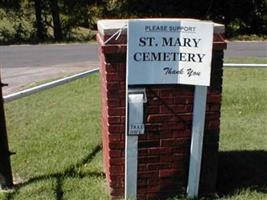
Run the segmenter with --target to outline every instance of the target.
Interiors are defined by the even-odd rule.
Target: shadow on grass
[[[220,152],[219,156],[217,186],[218,193],[220,196],[225,194],[230,195],[239,190],[244,189],[251,189],[263,193],[267,193],[267,151],[231,151],[227,152]]]
[[[56,180],[56,185],[55,189],[56,199],[59,200],[63,199],[63,196],[64,192],[62,188],[63,179],[72,177],[73,178],[95,177],[104,177],[104,173],[100,173],[96,172],[85,173],[81,172],[77,169],[87,163],[89,163],[93,160],[97,153],[101,151],[101,146],[99,145],[94,148],[92,152],[90,153],[79,162],[66,168],[63,172],[44,175],[31,178],[25,182],[15,185],[14,192],[8,193],[6,197],[6,200],[10,200],[14,199],[14,198],[21,188],[36,182],[45,180],[49,180],[52,178]]]

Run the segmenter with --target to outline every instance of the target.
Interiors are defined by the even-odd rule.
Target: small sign
[[[209,86],[210,82],[211,61],[212,55],[213,29],[213,22],[204,22],[196,20],[160,19],[137,19],[135,20],[129,20],[128,24],[127,67],[128,85],[164,84],[183,84]]]
[[[128,134],[131,135],[139,135],[144,134],[145,130],[144,124],[129,124],[129,130]]]

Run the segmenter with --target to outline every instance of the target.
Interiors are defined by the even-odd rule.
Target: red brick
[[[193,96],[192,95],[190,96],[176,96],[173,100],[174,104],[183,104],[188,105],[189,104],[193,104]]]
[[[219,95],[211,95],[207,97],[207,102],[210,103],[216,103],[220,104],[221,100],[221,95],[217,94]]]
[[[175,131],[182,130],[186,127],[185,126],[183,122],[179,122],[175,121],[177,122],[173,121],[175,122],[167,122],[162,125],[160,130],[167,130],[171,132],[171,130],[177,130]]]
[[[160,192],[160,185],[159,184],[157,185],[148,187],[148,189],[146,190],[148,194],[147,193],[147,198],[152,198],[150,197],[152,196],[148,197],[150,193],[156,193]]]
[[[146,198],[147,200],[154,199],[158,199],[159,195],[159,191],[155,192],[153,192],[149,191],[148,193],[147,191]]]
[[[147,179],[148,185],[159,185],[160,181],[160,177],[159,176],[156,176],[152,177],[148,177]]]
[[[119,107],[120,105],[120,100],[118,99],[112,98],[114,99],[108,99],[107,101],[108,107]]]
[[[119,196],[123,195],[124,191],[125,190],[119,189],[114,189],[111,191],[111,195],[114,196]]]
[[[209,112],[207,113],[206,114],[206,121],[217,120],[220,118],[220,113],[218,112]]]
[[[151,155],[167,155],[172,153],[172,148],[168,147],[155,147],[153,148],[149,148],[148,150],[148,154]]]
[[[107,73],[106,75],[106,79],[108,82],[111,81],[117,81],[118,79],[118,77],[116,73]]]
[[[107,90],[119,90],[120,89],[120,85],[119,82],[107,82]]]
[[[121,134],[117,134],[111,133],[113,134],[108,134],[108,139],[110,142],[117,141],[122,141],[122,135]]]
[[[115,150],[124,149],[125,145],[124,142],[118,141],[120,142],[114,141],[113,141],[109,143],[109,148],[113,150]]]
[[[139,137],[139,146],[138,155],[139,170],[138,175],[138,200],[150,200],[163,197],[168,197],[168,195],[176,192],[182,187],[186,186],[190,147],[190,143],[192,120],[192,114],[194,87],[182,85],[159,85],[155,86],[146,86],[148,101],[145,105],[146,134]],[[125,86],[126,63],[124,62],[126,57],[126,36],[121,36],[117,41],[113,39],[109,45],[105,46],[102,37],[98,35],[97,37],[102,47],[100,47],[100,60],[101,64],[100,68],[101,90],[102,96],[101,101],[102,107],[101,113],[104,162],[104,166],[107,178],[111,186],[111,193],[112,197],[121,198],[124,194],[124,174],[122,174],[124,167],[124,140],[125,136],[124,132],[125,122]],[[218,130],[220,121],[221,84],[222,50],[213,51],[211,86],[208,91],[208,101],[206,118],[204,152],[203,151],[204,166],[213,165],[217,153],[211,156],[210,152],[218,151],[217,146],[218,137],[206,136],[207,131]],[[214,47],[219,48],[223,47],[224,43],[221,36],[215,34],[214,39]],[[207,179],[208,175],[202,174],[201,179]],[[105,41],[110,35],[104,36]],[[118,173],[118,175],[112,175],[112,173]]]
[[[158,106],[147,106],[146,111],[151,114],[152,113],[159,113],[160,111],[160,107]]]
[[[118,70],[117,66],[112,65],[108,63],[105,65],[105,69],[107,70],[104,70],[108,73],[117,73],[118,71]]]
[[[125,116],[121,116],[121,123],[124,124],[125,124],[125,121],[126,117]]]
[[[166,89],[161,89],[160,92],[160,97],[173,97],[174,90],[172,89],[168,89],[170,88]]]
[[[119,158],[123,155],[122,154],[121,150],[110,150],[109,153],[110,157],[113,158]]]
[[[160,139],[160,132],[157,131],[151,132],[146,131],[145,136],[146,134],[146,139],[149,140],[156,140]]]
[[[162,163],[167,162],[173,162],[171,163],[175,162],[178,162],[185,159],[185,155],[181,154],[182,155],[173,154],[170,156],[160,156],[160,162],[164,162]]]
[[[217,120],[212,120],[208,121],[208,123],[207,128],[210,129],[219,129],[220,124],[220,120],[219,119]]]
[[[158,147],[160,145],[160,141],[158,140],[147,140],[143,141],[139,141],[138,144],[138,148],[143,148],[154,147]]]
[[[160,98],[159,100],[161,103],[161,105],[169,105],[173,104],[173,97],[162,97],[164,98]]]
[[[139,156],[138,159],[138,163],[141,163],[139,164],[144,163],[158,163],[160,161],[160,157],[158,156]]]
[[[125,115],[125,107],[119,107],[117,108],[108,108],[108,114],[111,116],[121,116]]]
[[[137,199],[140,200],[147,200],[146,195],[147,194],[140,194],[138,193],[137,195]],[[117,200],[120,198],[116,199]]]
[[[148,179],[146,178],[138,178],[137,180],[137,184],[139,187],[143,187],[148,185]]]
[[[112,116],[108,117],[108,123],[111,124],[119,124],[121,121],[121,117],[119,116]]]
[[[108,126],[108,130],[110,133],[123,134],[125,133],[125,126],[121,124],[117,125],[110,125]]]
[[[184,112],[188,112],[191,110],[187,110],[191,108],[186,107],[188,106],[182,105],[168,105],[170,106],[165,105],[161,105],[160,108],[160,113],[164,114],[173,113],[173,114],[176,113]]]
[[[147,165],[148,170],[155,170],[166,169],[171,167],[171,165],[167,163],[151,163]]]
[[[178,171],[175,169],[163,169],[159,171],[159,177],[161,178],[170,177],[176,175],[177,175]]]
[[[115,165],[113,166],[119,165],[123,165],[124,167],[125,160],[122,158],[112,158],[114,159],[110,159],[110,165]]]
[[[163,125],[160,123],[146,123],[145,126],[145,130],[149,132],[150,131],[159,131],[161,126]]]
[[[144,149],[138,148],[138,156],[144,156],[148,155],[148,149]]]
[[[138,176],[142,177],[142,178],[157,177],[159,173],[158,171],[151,171],[153,170],[150,171],[138,172]]]
[[[148,169],[146,164],[139,164],[138,167],[138,171],[147,171]]]
[[[214,104],[213,104],[208,106],[207,107],[207,111],[213,112],[217,112],[220,111],[220,107],[222,106]]]
[[[163,139],[174,138],[173,131],[169,130],[161,130],[160,135],[160,139]]]
[[[173,130],[172,132],[173,138],[191,138],[192,131],[187,129],[188,130]]]
[[[185,139],[177,138],[176,139],[172,138],[173,139],[161,139],[161,147],[165,147],[180,146],[186,144],[190,143],[189,142],[189,139]]]
[[[125,90],[107,90],[107,94],[108,98],[113,98],[111,99],[116,98],[125,98],[126,92],[125,94]]]
[[[110,173],[113,175],[124,175],[124,166],[121,166],[117,165],[115,166],[111,166],[109,169]]]
[[[192,113],[187,113],[185,114],[175,114],[177,115],[169,114],[152,114],[148,115],[147,120],[147,122],[152,123],[158,123],[180,121],[192,121]]]
[[[168,121],[175,121],[175,117],[173,115],[169,114],[149,114],[147,118],[147,122],[152,123],[162,123]]]
[[[110,185],[114,186],[115,187],[118,185],[119,186],[124,184],[124,176],[112,175],[110,175]]]

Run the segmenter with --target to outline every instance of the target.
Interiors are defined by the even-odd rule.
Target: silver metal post
[[[187,190],[187,194],[189,198],[196,198],[198,195],[199,190],[199,186],[201,167],[202,154],[203,140],[204,133],[205,119],[206,107],[207,91],[207,87],[205,86],[195,86],[194,100],[193,117],[192,133],[191,146],[190,158],[189,173],[188,183]]]

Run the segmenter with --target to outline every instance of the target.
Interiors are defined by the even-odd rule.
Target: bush
[[[15,12],[6,12],[2,9],[0,9],[0,44],[4,44],[19,43],[29,41],[34,35],[34,30],[33,26],[27,18],[22,14],[19,18]]]

